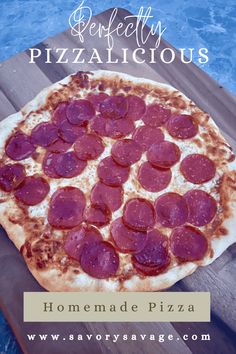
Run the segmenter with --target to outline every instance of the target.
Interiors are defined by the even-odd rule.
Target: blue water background
[[[205,71],[222,85],[229,89],[232,92],[236,94],[236,0],[174,0],[170,1],[164,0],[150,0],[146,1],[124,0],[112,0],[94,1],[88,0],[84,3],[92,8],[94,14],[99,13],[110,7],[123,7],[136,14],[140,6],[151,6],[155,21],[160,20],[163,26],[167,28],[164,35],[165,39],[178,48],[197,48],[205,47],[209,49],[209,62],[201,67]],[[50,36],[54,35],[68,28],[68,17],[77,7],[81,0],[0,0],[0,23],[1,27],[0,44],[1,49],[0,54],[0,61],[4,60],[13,55],[34,45]]]
[[[236,95],[236,0],[174,0],[170,1],[160,0],[137,1],[133,0],[115,0],[91,1],[87,0],[86,5],[90,6],[94,15],[112,7],[123,7],[133,13],[137,13],[140,6],[151,6],[155,22],[159,20],[166,29],[164,38],[177,48],[197,48],[206,47],[209,51],[209,63],[200,66],[205,71],[213,78]],[[70,0],[0,0],[0,61],[6,60],[13,55],[35,45],[41,41],[68,28],[68,17],[79,5],[80,1]],[[19,353],[19,349],[4,318],[0,314],[0,354],[13,354]]]

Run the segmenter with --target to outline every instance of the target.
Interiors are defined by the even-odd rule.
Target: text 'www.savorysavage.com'
[[[180,335],[166,334],[133,334],[76,334],[68,334],[64,335],[60,334],[42,334],[44,333],[39,334],[29,333],[26,338],[30,341],[81,341],[85,341],[89,342],[96,341],[109,341],[114,343],[119,342],[142,341],[153,341],[161,343],[161,342],[176,341],[181,341],[179,340],[188,341],[211,341],[210,333],[194,334],[184,334]]]

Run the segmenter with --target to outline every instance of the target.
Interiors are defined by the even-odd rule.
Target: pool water
[[[233,93],[236,95],[236,0],[174,0],[170,1],[164,0],[150,0],[146,1],[134,0],[104,0],[100,2],[87,0],[85,4],[92,8],[94,15],[112,7],[123,7],[133,13],[137,13],[140,6],[151,6],[155,21],[160,20],[166,29],[164,38],[177,48],[206,47],[209,51],[209,63],[200,66],[203,70]],[[68,16],[80,5],[80,0],[0,0],[0,62],[15,54],[33,46],[43,40],[68,28]],[[0,314],[0,354],[12,354],[19,353],[19,349],[10,330],[4,318]]]

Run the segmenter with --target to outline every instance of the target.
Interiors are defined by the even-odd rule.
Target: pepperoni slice
[[[196,190],[191,190],[187,192],[184,196],[184,198],[187,204],[189,212],[188,217],[188,222],[198,227],[203,226],[211,222],[214,217],[215,217],[217,210],[217,205],[215,199],[209,194],[201,190],[195,189]]]
[[[111,225],[111,236],[117,248],[120,252],[127,253],[136,253],[141,251],[144,247],[146,243],[147,236],[146,232],[136,231],[129,228],[125,226],[122,220],[122,218],[117,218]]]
[[[85,208],[86,202],[85,196],[81,190],[75,187],[65,187],[57,190],[52,196],[49,204],[48,219],[50,225],[58,229],[70,229],[75,227],[79,225],[83,220],[83,213]]]
[[[105,125],[105,136],[107,136],[114,139],[122,138],[132,133],[135,128],[133,121],[129,119],[125,118],[121,119],[114,120],[110,119],[108,120],[107,121]]]
[[[53,113],[52,117],[52,121],[56,126],[61,125],[61,123],[67,120],[66,111],[68,106],[68,102],[63,102],[59,103]]]
[[[180,170],[183,175],[184,175],[185,179],[194,184],[201,184],[206,182],[210,180],[215,176],[216,170],[214,162],[207,157],[207,156],[200,154],[191,154],[184,158],[182,162],[181,161]]]
[[[38,145],[42,147],[47,147],[53,143],[58,139],[58,127],[53,124],[48,122],[44,122],[39,124],[32,130],[31,135],[31,140],[33,144]]]
[[[169,192],[171,193],[166,193],[162,195],[156,200],[154,205],[156,213],[157,222],[159,222],[162,226],[172,228],[179,226],[183,224],[187,221],[188,215],[188,209],[187,204],[184,198],[180,194]]]
[[[72,124],[82,126],[80,125],[85,125],[89,120],[93,118],[95,114],[95,110],[92,104],[92,103],[87,100],[81,99],[77,100],[72,100],[69,104],[66,111],[66,115],[69,122]]]
[[[141,198],[135,198],[130,200],[125,204],[123,214],[123,220],[126,226],[127,226],[135,230],[141,231],[145,231],[149,228],[153,227],[155,222],[155,214],[153,206],[148,200]]]
[[[16,199],[26,205],[31,206],[37,205],[43,201],[47,195],[50,189],[50,187],[46,180],[44,178],[35,176],[29,176],[31,177],[26,177],[24,181],[18,188],[15,193],[15,195]]]
[[[92,203],[95,204],[102,205],[106,205],[109,209],[109,210],[113,212],[117,210],[121,207],[123,200],[123,191],[122,187],[111,187],[104,184],[100,182],[99,182],[93,187],[90,198]]]
[[[107,120],[103,117],[100,115],[99,115],[95,117],[91,120],[90,129],[91,131],[101,136],[106,136],[106,124]]]
[[[181,261],[194,261],[202,259],[206,253],[208,248],[208,244],[206,239],[202,232],[197,229],[190,226],[180,226],[172,231],[170,239],[170,244],[172,253]]]
[[[197,126],[193,120],[193,118],[189,115],[181,114],[183,115],[174,115],[168,120],[167,125],[167,129],[170,135],[175,138],[184,139],[188,139],[193,137],[197,134],[198,130]]]
[[[75,152],[78,158],[82,160],[91,160],[96,159],[101,155],[104,150],[104,146],[101,138],[95,135],[91,134],[86,134],[76,140],[74,147]]]
[[[139,97],[135,95],[128,95],[127,98],[128,106],[128,110],[126,116],[128,118],[135,121],[141,119],[144,114],[146,110],[146,106],[144,100]]]
[[[77,176],[82,173],[82,172],[86,166],[86,162],[78,159],[75,153],[73,152],[66,152],[58,155],[57,160],[57,162],[55,166],[55,170],[58,175],[65,178],[71,178]]]
[[[124,166],[129,166],[139,161],[142,155],[142,150],[139,144],[134,141],[135,140],[129,139],[123,139],[125,140],[120,140],[115,143],[112,147],[111,152],[111,154],[113,158],[119,165]]]
[[[161,234],[158,230],[154,229],[148,233],[146,245],[139,253],[135,254],[132,258],[132,262],[136,270],[142,274],[147,275],[156,275],[162,272],[167,268],[170,263],[170,257],[168,251],[168,239],[165,235]]]
[[[94,94],[92,93],[88,94],[87,99],[92,103],[96,110],[99,110],[100,105],[103,101],[109,97],[109,95],[105,93],[101,92],[102,93]]]
[[[129,176],[129,171],[130,171],[129,167],[123,167],[119,165],[118,165],[110,156],[105,158],[99,163],[97,171],[99,179],[105,184],[109,186],[116,187],[121,185],[126,182]]]
[[[177,145],[171,142],[167,141],[163,141],[163,142],[153,144],[149,149],[147,153],[147,158],[150,163],[156,167],[163,168],[169,168],[176,164],[180,159],[181,152]]]
[[[6,144],[5,149],[7,156],[11,158],[12,160],[19,161],[27,158],[31,156],[35,150],[35,146],[32,143],[30,137],[25,134],[21,132],[17,132],[12,136],[10,137]]]
[[[51,178],[60,178],[60,177],[57,173],[55,168],[57,164],[57,161],[59,154],[55,153],[49,153],[51,152],[47,153],[46,153],[44,157],[43,164],[42,163],[43,170],[46,175]]]
[[[24,180],[26,176],[25,170],[24,166],[18,163],[14,164],[8,164],[0,167],[0,189],[6,192],[10,192],[17,188]]]
[[[91,247],[84,247],[82,251],[80,263],[82,270],[91,276],[98,279],[106,279],[115,276],[117,272],[119,265],[119,257],[114,248],[109,242],[103,241],[103,242],[92,244]]]
[[[65,120],[58,126],[59,128],[59,135],[65,142],[73,144],[76,140],[78,138],[82,136],[86,133],[86,128],[84,127],[74,125],[70,124],[67,120]]]
[[[58,153],[61,152],[65,152],[69,149],[71,145],[70,143],[66,143],[66,142],[59,138],[59,139],[48,147],[47,146],[47,151],[50,152]]]
[[[148,162],[144,162],[139,168],[138,173],[138,180],[142,187],[146,190],[150,192],[158,192],[166,188],[169,184],[171,180],[172,174],[170,169],[161,169],[154,167]]]
[[[142,118],[142,119],[146,125],[153,127],[159,127],[163,125],[167,122],[171,115],[171,110],[169,109],[167,109],[158,104],[152,104],[148,106],[147,107],[146,112]]]
[[[116,139],[122,138],[132,133],[135,128],[133,121],[127,118],[114,120],[110,119],[107,119],[100,115],[92,119],[90,127],[91,131],[101,136],[106,136],[111,138]]]
[[[160,128],[155,128],[144,125],[137,128],[134,132],[132,137],[141,147],[143,151],[144,151],[148,150],[151,146],[152,144],[162,142],[164,139],[164,135]]]
[[[86,221],[90,224],[97,225],[95,226],[101,227],[107,225],[110,221],[111,217],[111,213],[107,206],[103,204],[92,204],[90,207],[85,210],[84,217]]]
[[[100,233],[95,227],[86,225],[81,225],[71,230],[67,233],[66,238],[64,244],[64,248],[67,254],[78,261],[80,261],[80,257],[82,252],[83,247],[85,247],[93,244],[102,241],[102,237]]]
[[[103,116],[104,118],[115,119],[119,119],[123,117],[124,117],[127,112],[128,108],[128,104],[127,99],[123,96],[110,96],[100,103],[99,110]]]

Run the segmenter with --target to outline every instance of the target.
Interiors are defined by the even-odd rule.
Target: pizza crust
[[[196,263],[189,262],[181,264],[175,264],[172,268],[161,274],[156,276],[142,277],[135,275],[124,281],[121,285],[118,279],[95,279],[84,273],[79,274],[75,274],[73,267],[69,267],[67,272],[63,273],[58,269],[41,270],[35,268],[25,255],[25,260],[31,272],[41,285],[49,291],[150,291],[161,290],[169,287],[179,280],[191,274],[200,266],[204,266],[210,264],[217,258],[232,244],[236,241],[236,236],[233,231],[236,226],[236,190],[227,185],[228,190],[227,192],[230,197],[228,204],[230,211],[230,216],[226,218],[221,226],[227,230],[227,235],[223,235],[212,238],[211,245],[213,254],[209,255],[202,260]],[[19,112],[8,117],[0,123],[0,153],[4,148],[5,142],[14,129],[31,111],[35,111],[40,107],[45,104],[48,96],[53,90],[59,90],[64,85],[70,83],[71,75],[61,81],[45,89],[41,92]],[[16,212],[21,212],[13,200],[0,203],[0,220],[2,225],[7,232],[10,238],[19,250],[25,243],[27,236],[22,226],[9,220],[7,212],[11,208],[16,209]],[[168,85],[141,78],[135,78],[126,74],[117,73],[101,70],[92,72],[94,79],[104,78],[113,79],[120,78],[125,81],[130,81],[142,85],[148,85],[159,88],[162,88],[170,92],[179,92],[172,87]],[[210,117],[209,124],[220,139],[225,141],[214,122]],[[236,163],[234,161],[228,164],[228,170],[231,171],[235,178]],[[191,101],[181,93],[180,94],[182,99],[189,104]]]
[[[26,257],[25,260],[30,271],[42,287],[50,291],[68,291],[72,292],[85,291],[97,291],[101,292],[106,291],[157,291],[165,289],[171,286],[178,281],[191,274],[199,267],[195,264],[190,262],[177,266],[158,276],[146,277],[140,283],[140,278],[136,276],[133,277],[124,283],[122,289],[118,281],[98,279],[93,278],[84,273],[77,275],[73,273],[73,269],[68,269],[68,273],[63,273],[56,269],[47,270],[45,271],[34,268],[29,261],[28,263]],[[7,232],[9,237],[19,251],[25,242],[25,236],[23,228],[19,225],[11,224],[8,219],[3,218],[1,221],[2,226]],[[2,212],[2,208],[0,208],[0,216]]]
[[[24,120],[24,116],[23,115],[20,111],[9,116],[0,122],[0,151],[2,156],[3,152],[3,151],[5,144],[6,141],[9,136],[14,130],[20,122]]]

